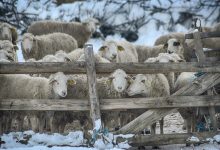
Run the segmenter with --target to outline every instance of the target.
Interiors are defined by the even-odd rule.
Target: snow
[[[216,135],[213,137],[216,142],[220,142],[220,134],[218,135]]]
[[[97,130],[101,129],[101,119],[97,119],[95,122],[95,125],[94,130],[99,131]]]

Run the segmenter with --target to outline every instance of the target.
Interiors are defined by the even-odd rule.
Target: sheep
[[[78,48],[72,51],[67,54],[70,59],[72,62],[76,62],[80,57],[80,56],[84,54],[84,49],[82,48]]]
[[[160,53],[157,57],[149,58],[145,61],[145,63],[154,62],[166,63],[171,62],[184,62],[185,60],[179,57],[179,55],[175,53],[170,53],[172,54],[166,53]],[[167,78],[169,83],[170,89],[170,93],[173,93],[174,89],[175,76],[174,72],[169,72],[171,73],[166,73],[165,75]]]
[[[11,41],[15,46],[18,38],[18,36],[17,31],[15,27],[12,26],[7,23],[3,22],[0,22],[0,40],[7,40]]]
[[[162,74],[137,74],[131,81],[131,83],[126,91],[129,97],[130,96],[140,95],[144,97],[156,97],[169,96],[170,94],[170,89],[168,81],[166,77]],[[162,123],[163,117],[162,120],[160,122],[160,131],[162,135],[163,133],[163,121]],[[152,127],[152,133],[155,133],[155,124],[153,124]]]
[[[21,74],[13,75],[0,75],[1,88],[0,89],[0,98],[8,99],[12,98],[16,98],[37,99],[53,99],[57,98],[64,97],[67,95],[67,82],[68,78],[61,72],[57,72],[59,73],[52,74],[49,79],[41,77],[32,77],[28,75]],[[33,112],[29,112],[31,123],[32,129],[36,131],[38,130],[42,131],[43,129],[45,116],[43,112],[39,113]],[[34,118],[36,118],[36,121],[33,121]],[[39,119],[40,116],[44,118]]]
[[[12,55],[7,52],[8,51],[0,50],[0,51],[0,62],[8,62],[13,61],[13,56],[10,56]]]
[[[170,33],[165,35],[163,35],[156,39],[155,43],[153,44],[156,45],[166,44],[169,39],[174,38],[178,40],[182,43],[184,43],[185,39],[185,34],[183,33],[178,32],[174,33]]]
[[[99,49],[98,54],[102,57],[106,58],[107,59],[111,62],[118,62],[116,63],[125,62],[138,62],[138,55],[136,50],[134,46],[130,43],[124,40],[119,42],[113,41],[109,40],[111,41],[106,41],[104,42],[102,47]]]
[[[65,51],[61,50],[60,50],[55,53],[55,57],[57,57],[58,58],[60,62],[70,62],[71,60],[71,59]]]
[[[0,40],[0,50],[4,50],[5,51],[9,54],[10,54],[13,59],[11,61],[17,62],[18,59],[17,58],[16,50],[19,48],[15,45],[13,45],[11,41],[7,40]]]
[[[77,42],[74,38],[67,34],[63,33],[54,33],[45,35],[37,36],[32,35],[34,34],[29,33],[25,33],[23,36],[22,43],[21,41],[22,52],[25,59],[34,58],[38,60],[39,59],[48,54],[55,54],[55,52],[60,50],[62,49],[66,51],[66,52],[70,52],[71,50],[76,48],[78,47]]]
[[[95,62],[97,63],[101,63],[99,62],[104,63],[110,63],[110,61],[102,57],[98,54],[94,54]],[[85,61],[85,56],[86,55],[82,54],[77,61]]]
[[[64,22],[47,20],[45,21],[38,21],[31,24],[31,26],[29,26],[27,31],[28,33],[32,33],[34,35],[40,35],[52,33],[57,32],[65,33],[70,35],[77,40],[78,45],[81,49],[84,45],[89,39],[95,31],[96,29],[97,24],[99,23],[98,20],[92,18],[87,20],[83,23],[75,22]]]
[[[104,77],[97,79],[97,90],[99,95],[98,96],[100,100],[104,98],[116,98],[125,97],[125,91],[128,86],[128,76],[123,70],[119,69],[117,69],[108,77]],[[74,79],[75,83],[71,85],[69,83],[68,88],[68,95],[64,98],[67,99],[88,99],[89,97],[88,93],[89,93],[87,78],[85,75],[72,75],[68,78]],[[87,122],[90,117],[87,116],[90,114],[82,113],[71,113],[71,114],[59,112],[55,112],[56,115],[53,115],[57,118],[55,122],[60,125],[59,129],[64,129],[65,125],[68,122],[72,122],[74,118],[75,119],[79,118],[80,121],[83,127],[84,126],[88,129],[92,128],[92,124]],[[110,130],[114,130],[113,126],[114,127],[120,126],[121,123],[119,118],[120,112],[111,112],[111,114],[113,118],[109,120],[109,113],[102,113],[104,125],[110,129]],[[78,115],[79,115],[84,118],[88,118],[86,120],[82,120]],[[66,120],[64,121],[62,116],[68,116]],[[62,132],[64,131],[60,131],[58,132]]]
[[[134,45],[134,46],[136,49],[138,56],[138,60],[139,62],[143,62],[148,58],[152,57],[156,57],[159,53],[164,53],[166,52],[166,48],[165,50],[164,45],[150,46],[138,45]]]

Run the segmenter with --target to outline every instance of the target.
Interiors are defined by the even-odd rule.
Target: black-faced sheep
[[[48,21],[39,21],[32,23],[29,27],[27,32],[31,33],[35,35],[40,35],[57,32],[65,33],[70,35],[77,40],[78,45],[81,49],[84,45],[89,39],[95,31],[96,29],[97,24],[99,23],[98,20],[92,18],[90,19],[89,19],[83,23],[75,22],[65,22],[46,20]]]
[[[74,38],[67,34],[63,33],[54,33],[45,35],[37,36],[32,35],[34,34],[27,33],[23,35],[23,39],[21,44],[22,48],[22,52],[25,59],[34,58],[38,60],[44,57],[45,55],[50,54],[55,54],[57,50],[58,51],[62,49],[63,50],[66,52],[69,52],[78,47],[77,42]]]

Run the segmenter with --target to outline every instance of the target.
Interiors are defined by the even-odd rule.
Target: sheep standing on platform
[[[55,33],[39,36],[34,36],[33,34],[27,33],[23,35],[23,39],[21,44],[22,48],[22,52],[25,59],[33,58],[37,59],[37,60],[42,58],[43,57],[48,54],[54,54],[58,51],[62,49],[63,50],[65,50],[65,52],[69,52],[78,47],[77,41],[74,38],[67,34],[61,33]]]
[[[41,77],[32,77],[28,75],[19,74],[17,75],[0,75],[0,81],[1,85],[0,92],[0,98],[5,99],[18,99],[16,98],[25,99],[56,99],[61,97],[65,97],[67,94],[67,82],[68,78],[61,72],[57,72],[59,73],[52,74],[49,79]],[[42,131],[45,124],[44,122],[46,118],[46,117],[45,113],[41,112],[37,112],[31,111],[32,112],[27,112],[29,115],[32,129],[36,131]],[[1,121],[2,124],[4,124],[4,121]],[[21,122],[24,120],[20,120]],[[18,114],[21,115],[21,113]]]
[[[128,97],[129,96],[133,97],[131,96],[139,95],[143,97],[158,97],[169,96],[170,94],[170,90],[168,81],[166,77],[162,74],[138,74],[132,78],[134,79],[130,81],[132,82],[131,83],[127,90]],[[163,117],[162,120],[160,122],[160,131],[162,135],[163,133]],[[155,133],[156,122],[152,126],[152,133]]]
[[[30,33],[32,33],[34,35],[40,35],[52,33],[57,32],[65,33],[70,35],[77,40],[78,45],[81,49],[84,45],[90,38],[95,31],[99,23],[98,20],[91,18],[89,19],[87,19],[84,23],[74,22],[65,22],[46,20],[48,21],[39,21],[32,23],[27,32]],[[73,47],[72,49],[74,49]]]
[[[0,22],[0,40],[7,40],[11,41],[14,45],[16,45],[17,39],[18,37],[16,28],[15,28],[7,23]]]
[[[128,62],[138,62],[138,55],[136,50],[134,46],[130,43],[124,40],[125,41],[118,41],[120,42],[112,41],[106,41],[104,42],[102,47],[99,50],[98,54],[102,57],[106,58],[107,59],[111,62],[123,63]]]

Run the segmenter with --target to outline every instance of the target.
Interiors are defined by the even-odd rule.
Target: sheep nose
[[[116,54],[112,54],[113,58],[116,58],[117,55]]]
[[[122,88],[122,86],[118,86],[118,89],[121,90]]]
[[[67,92],[66,91],[62,91],[62,95],[64,98],[67,94]]]

